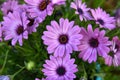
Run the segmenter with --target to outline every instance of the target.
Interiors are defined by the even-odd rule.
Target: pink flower
[[[44,39],[44,44],[47,45],[48,45],[47,50],[49,54],[54,53],[54,56],[62,56],[66,54],[72,53],[74,51],[72,50],[77,51],[78,51],[78,47],[77,47],[80,43],[81,38],[82,40],[82,36],[83,35],[79,34],[81,29],[80,28],[80,27],[76,25],[74,27],[74,21],[69,22],[69,21],[70,20],[66,19],[61,18],[59,21],[59,25],[56,21],[51,21],[51,25],[48,25],[46,26],[48,31],[44,31],[43,33],[44,35],[42,37],[43,41]]]
[[[52,15],[52,14],[54,10],[54,5],[59,5],[64,3],[66,1],[64,0],[23,0],[27,3],[28,7],[27,11],[30,13],[31,17],[35,18],[38,17],[40,23],[41,21],[42,23],[43,19],[44,21],[47,15]]]
[[[74,73],[78,71],[77,66],[75,63],[74,65],[75,59],[70,59],[70,55],[68,53],[66,56],[62,57],[58,57],[50,56],[50,60],[46,60],[45,62],[47,63],[43,65],[44,67],[42,71],[43,73],[44,71],[44,75],[47,76],[46,80],[72,80],[77,77],[75,75]]]
[[[82,58],[85,62],[87,59],[89,63],[94,62],[92,61],[96,62],[97,58],[97,52],[98,54],[98,55],[104,57],[104,58],[107,57],[107,53],[108,54],[110,50],[108,46],[112,43],[111,42],[107,40],[110,38],[106,37],[105,36],[105,30],[99,31],[99,30],[97,27],[93,32],[92,25],[89,24],[87,28],[87,30],[86,30],[83,28],[82,27],[81,33],[83,36],[83,40],[82,38],[81,43],[78,48],[79,48],[80,52],[81,51],[79,55],[79,58]]]
[[[115,21],[114,17],[110,17],[110,15],[108,14],[100,8],[98,8],[94,10],[93,9],[91,10],[92,16],[93,16],[95,21],[96,21],[96,24],[99,24],[101,28],[108,28],[110,30],[115,28],[116,27],[115,22]]]
[[[19,9],[18,1],[16,0],[8,0],[8,1],[3,3],[1,10],[5,16],[8,15],[9,12],[13,13],[15,11]]]
[[[3,30],[5,38],[3,39],[6,40],[11,40],[12,39],[11,43],[13,44],[11,45],[15,45],[17,42],[17,40],[22,47],[23,41],[23,39],[27,39],[28,37],[28,31],[26,30],[27,28],[27,24],[30,22],[27,20],[26,13],[24,12],[20,13],[17,11],[12,12],[14,13],[9,13],[7,16],[3,17],[4,21],[2,22],[3,26]]]
[[[115,66],[119,66],[120,64],[120,41],[118,37],[116,36],[114,37],[113,37],[111,49],[111,51],[107,57],[105,59],[105,64],[109,66],[111,66],[113,64]]]
[[[28,16],[29,23],[27,25],[27,29],[29,34],[33,33],[31,32],[36,32],[37,30],[36,29],[39,25],[39,23],[38,18],[32,18]]]
[[[39,25],[39,20],[36,16],[36,18],[32,18],[30,14],[29,15],[29,11],[28,13],[27,10],[28,6],[25,4],[21,5],[20,6],[20,7],[18,11],[21,13],[24,12],[26,12],[26,16],[29,21],[29,23],[27,25],[27,30],[30,35],[32,32],[36,32],[36,29]]]
[[[76,9],[75,14],[78,14],[81,21],[83,21],[84,18],[85,22],[87,20],[91,20],[92,18],[89,12],[87,12],[91,9],[89,7],[88,9],[85,3],[82,3],[82,0],[75,0],[75,1],[71,3],[71,8],[75,9],[75,11]]]
[[[41,22],[45,19],[47,15],[51,15],[53,11],[52,3],[50,3],[50,0],[45,1],[47,0],[23,0],[27,3],[28,7],[27,11],[30,13],[31,17],[36,18],[34,17],[38,17],[39,18],[39,22]]]

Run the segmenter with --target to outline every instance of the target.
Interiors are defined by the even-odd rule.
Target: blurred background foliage
[[[46,29],[46,25],[49,25],[51,20],[55,20],[58,21],[61,17],[66,18],[67,18],[71,21],[72,20],[74,20],[77,25],[86,27],[88,24],[92,24],[94,28],[99,26],[92,21],[82,22],[81,23],[77,15],[74,14],[74,10],[70,8],[70,2],[74,0],[66,0],[66,4],[65,6],[61,6],[55,7],[55,10],[52,16],[48,16],[44,22],[40,24],[38,28],[37,27],[37,32],[30,34],[28,40],[24,40],[24,42],[23,46],[19,46],[18,44],[15,46],[11,46],[10,41],[4,42],[6,41],[0,42],[0,75],[9,75],[11,78],[11,80],[33,80],[37,77],[39,78],[43,78],[44,76],[42,72],[41,73],[42,65],[43,65],[45,60],[48,59],[49,59],[49,55],[47,53],[46,46],[44,45],[42,40],[41,37],[43,35],[43,31],[47,30]],[[73,52],[72,57],[76,59],[76,62],[75,62],[78,66],[79,71],[76,73],[77,77],[75,80],[119,80],[120,78],[120,67],[112,67],[114,66],[109,67],[104,64],[104,60],[100,57],[98,59],[96,63],[88,64],[90,63],[84,62],[78,58],[78,53],[80,52]],[[113,16],[115,15],[115,12],[117,8],[120,8],[120,0],[83,0],[84,3],[85,1],[89,8],[96,8],[100,6],[101,7]],[[116,35],[118,35],[120,38],[120,28],[117,28],[111,31],[107,31],[107,34],[105,34],[111,38]],[[4,20],[3,19],[3,16],[1,10],[0,12],[0,21]],[[6,1],[4,0],[0,0],[0,4],[1,4]],[[19,0],[22,5],[24,3],[23,0]]]

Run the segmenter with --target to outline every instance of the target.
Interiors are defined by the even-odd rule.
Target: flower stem
[[[87,78],[87,75],[86,70],[83,62],[82,65],[84,72],[84,78]]]
[[[12,75],[11,80],[14,80],[14,77],[20,73],[24,68],[25,70],[25,67],[22,67],[22,68]]]
[[[5,55],[5,59],[1,70],[0,69],[0,73],[1,75],[5,67],[7,60],[9,51],[8,49]]]

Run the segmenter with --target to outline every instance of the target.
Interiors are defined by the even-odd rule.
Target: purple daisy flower
[[[55,5],[59,5],[64,4],[66,0],[23,0],[27,3],[28,7],[27,11],[30,13],[31,17],[38,17],[39,21],[40,22],[41,22],[45,19],[47,15],[52,15],[54,8]]]
[[[44,67],[45,68],[41,71],[43,71],[45,76],[47,76],[46,80],[72,80],[77,77],[75,75],[74,73],[78,71],[77,66],[75,63],[74,65],[75,59],[70,59],[70,55],[69,54],[63,57],[58,57],[50,56],[50,60],[49,60],[44,61],[47,63],[43,65]]]
[[[18,11],[21,13],[24,12],[26,12],[26,16],[29,21],[29,23],[27,25],[27,29],[29,34],[33,33],[31,32],[36,32],[36,29],[39,25],[39,19],[37,18],[32,18],[27,11],[28,6],[25,4],[21,5],[20,6],[20,7]]]
[[[79,14],[79,17],[82,22],[84,18],[85,22],[87,20],[91,20],[92,18],[89,12],[87,12],[91,9],[89,7],[88,9],[85,3],[82,3],[82,0],[74,0],[76,1],[71,3],[71,8],[76,9],[75,14]]]
[[[96,20],[96,24],[99,24],[102,29],[104,26],[104,28],[108,28],[110,30],[115,28],[116,27],[115,22],[115,21],[114,17],[110,17],[110,15],[108,14],[99,7],[100,8],[94,9],[96,10],[91,9],[92,17],[93,15],[95,22]]]
[[[90,64],[92,61],[96,62],[97,58],[97,52],[98,54],[98,55],[104,57],[104,58],[107,57],[107,53],[108,54],[110,50],[108,46],[112,43],[109,41],[108,42],[108,37],[105,37],[105,30],[99,31],[99,30],[97,27],[93,32],[92,25],[89,24],[87,28],[87,32],[83,27],[81,30],[81,34],[83,35],[83,39],[81,41],[81,45],[78,46],[80,47],[78,47],[81,52],[79,55],[79,58],[82,58],[85,62],[87,59]]]
[[[22,46],[23,42],[22,40],[24,39],[22,38],[27,39],[28,37],[28,31],[25,29],[27,29],[27,25],[29,22],[27,19],[26,14],[24,11],[22,14],[17,11],[12,12],[14,13],[9,13],[7,16],[3,17],[4,20],[2,24],[3,24],[3,28],[4,36],[5,36],[4,40],[8,40],[12,39],[11,43],[13,44],[11,45],[15,45],[17,41],[18,41],[21,46]]]
[[[105,64],[108,64],[106,65],[111,66],[113,64],[115,66],[119,66],[120,64],[120,41],[118,37],[116,36],[114,37],[113,38],[112,43],[111,50],[110,54],[105,58]]]
[[[50,0],[23,0],[27,3],[28,7],[27,11],[30,13],[31,17],[34,17],[32,18],[37,17],[39,18],[39,22],[41,22],[45,19],[47,15],[52,15],[53,11],[54,10],[52,5],[53,5]]]
[[[51,25],[47,25],[47,30],[49,31],[44,31],[42,38],[44,40],[44,44],[49,46],[47,48],[48,53],[54,53],[54,56],[62,56],[66,53],[67,54],[72,53],[73,49],[74,51],[78,51],[78,47],[77,47],[80,43],[80,39],[82,39],[82,35],[80,34],[79,34],[81,29],[80,28],[80,27],[76,25],[74,27],[74,21],[69,22],[69,20],[67,19],[64,20],[62,17],[59,21],[59,25],[56,21],[51,21]]]
[[[28,17],[29,22],[27,26],[28,33],[31,34],[32,32],[36,32],[36,28],[40,25],[39,24],[38,18],[32,18]]]
[[[19,9],[18,1],[16,0],[8,0],[8,1],[3,3],[1,10],[5,16],[10,12],[13,13],[13,11],[15,11]]]
[[[2,75],[1,77],[0,75],[0,80],[10,80],[9,76]]]

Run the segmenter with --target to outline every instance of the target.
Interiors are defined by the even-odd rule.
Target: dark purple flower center
[[[119,45],[115,44],[115,49],[112,49],[114,50],[110,52],[109,55],[114,58],[114,56],[119,49]]]
[[[77,9],[77,10],[81,16],[83,14],[83,10],[80,8]]]
[[[115,48],[113,52],[114,52],[114,55],[119,49],[119,45],[115,44]]]
[[[9,10],[8,9],[7,14],[10,13],[8,12],[13,13],[13,10]]]
[[[56,73],[60,76],[61,76],[65,75],[66,71],[65,67],[61,66],[56,69]]]
[[[94,48],[98,47],[99,43],[98,39],[94,38],[91,38],[89,41],[89,45]]]
[[[50,0],[42,0],[42,1],[39,5],[39,9],[40,11],[44,11],[47,7],[47,6],[50,2]]]
[[[28,23],[28,26],[32,26],[34,23],[34,19],[29,19],[31,18],[27,19],[31,22]]]
[[[109,53],[110,56],[114,58],[114,54],[115,54],[113,51]]]
[[[115,48],[116,49],[117,49],[118,51],[119,47],[116,43]]]
[[[98,22],[102,25],[104,25],[104,21],[102,19],[98,19],[97,22]]]
[[[16,33],[19,35],[23,33],[24,31],[24,30],[23,26],[19,25],[16,30]]]
[[[62,34],[64,35],[60,35],[59,37],[59,41],[61,44],[65,44],[68,43],[68,35]]]

